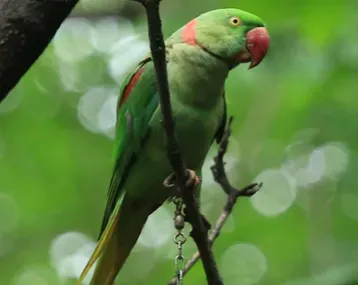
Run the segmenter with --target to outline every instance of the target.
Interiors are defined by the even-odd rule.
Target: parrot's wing
[[[142,144],[149,132],[148,124],[159,103],[159,96],[155,79],[155,74],[154,65],[151,58],[149,57],[141,62],[136,70],[126,78],[118,103],[117,111],[118,117],[116,128],[116,133],[114,153],[116,160],[108,193],[107,204],[101,227],[100,237],[106,226],[118,200],[123,193],[123,187],[120,186],[125,180],[129,172],[130,167],[134,162],[137,154]],[[221,140],[225,130],[227,118],[227,109],[226,105],[225,92],[223,92],[224,110],[222,121],[213,139],[219,144]]]
[[[104,231],[117,202],[123,193],[123,187],[120,185],[125,181],[130,169],[136,158],[136,155],[149,132],[148,125],[159,103],[159,96],[156,85],[154,64],[151,57],[148,57],[140,63],[133,73],[127,76],[123,84],[117,106],[117,118],[115,142],[114,152],[115,160],[115,164],[108,192],[108,196],[107,203],[101,227],[100,236]],[[225,92],[223,92],[224,110],[222,121],[215,135],[216,142],[220,143],[225,130],[227,118]]]
[[[116,203],[123,194],[123,187],[120,185],[125,181],[131,167],[134,162],[139,151],[149,131],[148,125],[159,103],[159,97],[157,92],[154,65],[150,56],[140,63],[133,73],[127,76],[122,86],[117,105],[117,118],[114,151],[115,163],[108,192],[107,203],[102,223],[100,234],[102,234],[115,207]]]
[[[82,272],[77,284],[81,283],[101,253],[104,247],[111,237],[115,229],[116,221],[119,217],[120,199],[124,193],[123,184],[129,174],[129,170],[134,162],[143,142],[149,131],[149,123],[159,103],[159,96],[157,90],[154,65],[151,58],[147,57],[146,59],[139,63],[138,67],[130,74],[125,79],[121,89],[117,105],[117,121],[116,125],[114,151],[115,163],[109,187],[108,194],[107,203],[103,219],[98,243],[94,251],[87,264]]]

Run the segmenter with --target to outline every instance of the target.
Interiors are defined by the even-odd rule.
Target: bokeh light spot
[[[49,252],[51,262],[53,266],[56,270],[59,276],[69,278],[78,278],[86,264],[93,251],[95,247],[95,243],[82,233],[76,232],[68,232],[58,236],[52,241]],[[86,280],[90,280],[90,275],[93,274],[93,268],[86,279]]]
[[[108,132],[108,130],[114,127],[116,118],[115,111],[116,102],[113,98],[117,98],[117,89],[111,88],[104,86],[97,86],[90,89],[87,93],[83,95],[79,101],[78,106],[78,114],[79,120],[84,127],[88,130],[95,133],[99,133]],[[102,113],[104,112],[109,112],[106,114]]]
[[[55,54],[62,60],[67,61],[78,61],[83,59],[87,57],[93,53],[94,49],[90,41],[90,40],[93,35],[94,31],[91,23],[89,20],[82,18],[69,18],[62,24],[57,32],[54,37],[53,41]]]
[[[118,97],[116,94],[111,94],[105,101],[102,105],[99,111],[98,116],[98,128],[102,130],[104,132],[110,136],[108,137],[114,138],[114,132],[116,121],[116,109]]]
[[[227,249],[221,257],[220,263],[220,267],[221,273],[226,284],[231,285],[250,285],[259,282],[262,277],[267,271],[267,262],[266,258],[260,249],[254,245],[250,244],[236,244]]]
[[[349,152],[347,147],[344,143],[338,142],[330,142],[315,150],[318,151],[323,152],[325,163],[324,162],[325,167],[324,176],[333,180],[337,180],[340,176],[347,168],[349,161]]]
[[[105,66],[107,65],[106,61],[101,58],[97,56],[91,56],[85,60],[73,62],[61,61],[57,70],[59,76],[62,84],[66,91],[85,92],[93,86],[103,82],[103,78],[107,71]]]
[[[258,182],[263,182],[263,188],[250,199],[251,203],[255,210],[263,215],[268,216],[276,216],[283,213],[290,208],[294,201],[296,197],[296,187],[294,181],[287,175],[284,172],[277,169],[268,169],[259,174],[254,180]]]
[[[110,52],[119,40],[123,38],[134,34],[134,30],[133,25],[130,21],[124,18],[105,17],[97,21],[93,26],[94,31],[90,40],[92,44],[98,51],[106,53]]]
[[[109,61],[108,66],[110,75],[117,83],[121,83],[128,72],[138,64],[140,60],[144,59],[144,56],[149,53],[149,49],[148,44],[146,41],[140,39],[139,36],[133,34],[123,38],[116,44],[112,50],[112,56]]]
[[[315,148],[305,144],[295,144],[301,147],[289,146],[291,147],[286,149],[289,150],[290,158],[283,163],[282,169],[294,177],[297,184],[297,186],[307,188],[313,184],[322,181],[323,179],[338,180],[342,174],[347,169],[349,161],[349,151],[346,145],[340,142],[330,142]],[[300,153],[295,153],[292,157],[292,148],[300,148]]]
[[[155,248],[160,247],[167,243],[172,238],[173,234],[173,215],[169,211],[169,210],[164,207],[160,207],[151,215],[150,215],[148,219],[138,240],[138,244],[142,245],[146,247]]]

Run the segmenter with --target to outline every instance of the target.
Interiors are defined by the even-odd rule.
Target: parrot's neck
[[[205,109],[214,107],[222,97],[224,90],[224,84],[229,72],[229,68],[225,63],[206,52],[197,46],[191,46],[184,43],[178,43],[167,48],[168,52],[167,56],[169,61],[168,66],[168,78],[173,98],[186,105],[193,107]]]

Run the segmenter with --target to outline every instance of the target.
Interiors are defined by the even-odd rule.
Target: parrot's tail
[[[97,259],[99,258],[94,274],[89,285],[113,285],[117,275],[127,259],[138,238],[147,219],[149,213],[144,213],[141,211],[131,211],[130,207],[125,207],[129,204],[125,205],[122,204],[120,215],[119,209],[115,209],[113,214],[94,251],[79,279],[77,285],[81,285],[84,279]]]

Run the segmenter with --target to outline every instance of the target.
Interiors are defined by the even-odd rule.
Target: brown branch
[[[169,84],[168,83],[165,46],[162,32],[161,21],[159,13],[159,0],[134,0],[141,3],[145,6],[147,14],[148,30],[149,34],[150,48],[156,72],[156,78],[160,96],[160,103],[163,119],[163,126],[165,131],[168,156],[171,165],[176,175],[177,181],[179,184],[180,188],[184,187],[188,176],[184,162],[175,136],[173,115],[172,114],[172,108],[170,100]]]
[[[214,164],[211,168],[213,175],[215,181],[220,185],[222,189],[228,196],[232,201],[231,203],[235,204],[236,203],[236,199],[243,196],[250,197],[257,192],[262,185],[262,183],[256,184],[258,183],[251,184],[241,189],[238,189],[232,186],[229,181],[225,169],[225,164],[223,159],[228,147],[229,140],[231,133],[231,126],[233,119],[232,115],[228,121],[226,129],[219,145],[219,149],[217,154],[214,158]],[[231,204],[227,207],[232,208]]]
[[[160,0],[133,0],[143,4],[146,9],[150,45],[151,53],[153,58],[156,74],[156,78],[160,96],[160,103],[163,120],[163,126],[165,131],[166,139],[167,153],[169,161],[174,172],[166,181],[174,181],[179,191],[184,203],[187,217],[192,226],[191,236],[196,244],[201,256],[207,280],[209,285],[223,285],[222,281],[217,268],[216,262],[213,256],[207,234],[207,229],[204,223],[194,196],[195,187],[197,183],[198,179],[194,171],[187,169],[182,157],[178,143],[176,139],[174,123],[170,99],[170,95],[168,82],[166,60],[166,54],[159,12],[159,8]]]
[[[231,124],[234,117],[230,117],[228,123],[228,124],[222,139],[219,145],[218,153],[214,158],[214,164],[211,168],[213,175],[214,179],[221,187],[224,192],[228,195],[226,203],[223,210],[210,234],[209,239],[210,246],[214,245],[213,244],[220,234],[221,230],[225,224],[233,209],[236,204],[238,198],[243,196],[249,197],[256,193],[262,187],[262,183],[253,183],[241,189],[238,189],[232,186],[229,181],[225,169],[224,156],[227,151],[229,140],[231,133]],[[193,267],[200,258],[200,254],[198,250],[193,255],[190,260],[186,263],[183,272],[184,277],[188,271]],[[166,285],[176,285],[176,279],[175,277]]]
[[[0,3],[0,102],[4,99],[45,49],[53,37],[63,21],[68,15],[79,0],[46,0],[1,0]]]

